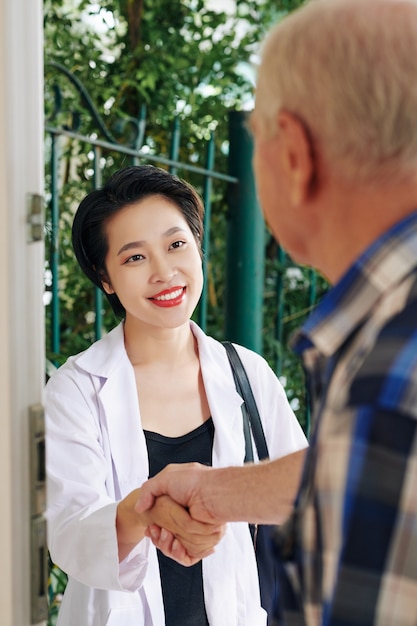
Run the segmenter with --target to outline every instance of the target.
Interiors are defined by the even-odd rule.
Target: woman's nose
[[[175,268],[168,259],[160,257],[153,259],[152,264],[152,271],[151,280],[154,282],[168,282],[175,276],[176,272]]]

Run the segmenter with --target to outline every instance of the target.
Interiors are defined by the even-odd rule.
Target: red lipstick
[[[186,289],[186,287],[176,286],[169,289],[164,290],[149,299],[157,306],[165,308],[173,307],[179,305],[182,301],[184,297]]]

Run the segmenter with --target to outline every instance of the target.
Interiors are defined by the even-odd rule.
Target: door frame
[[[30,194],[43,196],[43,0],[0,0],[0,285],[2,296],[0,311],[0,501],[1,505],[0,526],[0,553],[3,557],[0,572],[0,593],[1,623],[5,626],[31,626],[31,578],[30,533],[31,525],[29,452],[30,448],[29,407],[41,402],[44,377],[43,241],[28,242],[27,205]]]

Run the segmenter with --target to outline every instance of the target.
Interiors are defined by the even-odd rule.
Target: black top
[[[166,626],[209,626],[205,608],[202,575],[202,562],[190,567],[185,567],[165,556],[157,549],[159,563],[164,604]],[[149,431],[144,431],[148,450],[149,464],[149,476],[152,477],[170,463],[198,462],[207,465],[212,465],[212,451],[214,435],[214,425],[211,418],[191,432],[179,437],[168,437]]]

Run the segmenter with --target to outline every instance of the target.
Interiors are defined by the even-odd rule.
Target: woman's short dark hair
[[[78,263],[87,277],[104,292],[109,301],[116,316],[124,318],[125,310],[116,294],[106,294],[101,281],[108,279],[105,262],[108,251],[108,241],[106,231],[106,224],[109,219],[123,208],[150,196],[161,195],[176,205],[183,215],[200,248],[203,236],[203,221],[204,209],[202,201],[195,189],[185,181],[163,169],[150,165],[125,167],[112,175],[102,188],[92,191],[81,202],[75,215],[72,228],[72,244]]]

